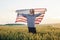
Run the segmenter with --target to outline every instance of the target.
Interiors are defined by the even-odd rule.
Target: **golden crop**
[[[0,29],[0,40],[60,40],[60,28],[57,28],[60,26],[52,25],[36,25],[36,29],[37,33],[36,34],[28,33],[28,27],[24,25],[23,26],[21,25],[4,25],[2,26],[1,24]]]

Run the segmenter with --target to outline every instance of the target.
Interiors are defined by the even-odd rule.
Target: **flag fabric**
[[[17,15],[16,21],[14,22],[22,22],[27,23],[27,18],[26,18],[21,15],[20,14],[19,12]],[[36,17],[35,21],[35,25],[36,24],[42,23],[41,22],[43,18],[45,13],[44,14],[43,12],[40,16]],[[40,13],[42,10],[44,12],[44,9],[47,10],[44,8],[35,8],[34,11],[35,14]]]

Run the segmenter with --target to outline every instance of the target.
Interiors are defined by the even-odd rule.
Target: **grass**
[[[52,24],[54,25],[48,24],[50,25],[44,24],[46,25],[36,25],[36,29],[37,33],[36,34],[28,33],[28,27],[25,25],[1,25],[0,28],[0,40],[60,40],[60,32],[59,23],[58,25],[56,24]]]

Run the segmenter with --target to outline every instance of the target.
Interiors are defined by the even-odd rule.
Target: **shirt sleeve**
[[[36,17],[40,16],[41,14],[40,12],[39,14],[35,14]]]
[[[20,14],[25,17],[28,15],[26,14]]]

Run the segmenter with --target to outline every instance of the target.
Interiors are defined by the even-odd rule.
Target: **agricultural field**
[[[42,24],[40,25],[36,25],[36,29],[37,33],[35,34],[29,33],[28,31],[28,27],[25,25],[0,25],[0,40],[60,40],[60,24]]]

